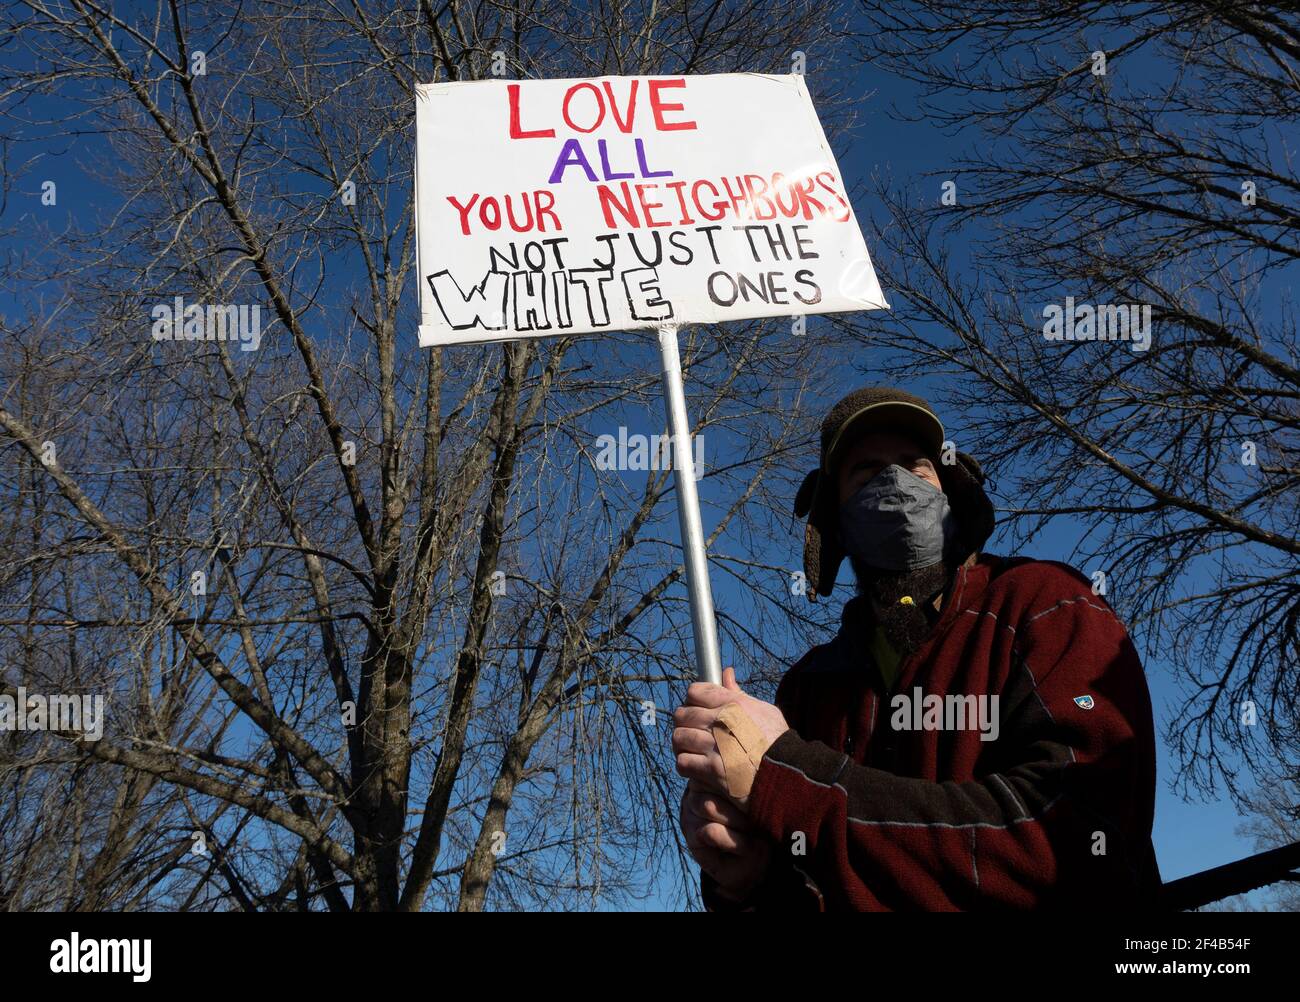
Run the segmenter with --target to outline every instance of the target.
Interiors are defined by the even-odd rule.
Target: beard
[[[937,615],[932,600],[945,589],[952,578],[955,567],[946,561],[909,571],[886,571],[869,566],[853,555],[848,556],[856,578],[858,594],[868,599],[875,618],[882,628],[886,639],[904,661],[923,644]],[[911,596],[913,604],[900,604],[900,598]]]

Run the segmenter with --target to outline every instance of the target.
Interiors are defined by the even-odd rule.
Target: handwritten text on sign
[[[608,77],[589,80],[494,81],[424,85],[417,90],[417,229],[421,285],[421,345],[430,345],[873,308],[886,306],[836,164],[800,76],[732,74],[680,77]]]

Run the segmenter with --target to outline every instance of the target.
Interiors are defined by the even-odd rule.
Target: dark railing
[[[1300,846],[1298,842],[1166,883],[1163,888],[1161,900],[1164,908],[1179,911],[1198,908],[1226,897],[1247,892],[1280,881],[1300,881]]]

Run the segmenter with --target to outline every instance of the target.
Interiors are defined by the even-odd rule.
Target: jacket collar
[[[957,617],[964,611],[975,606],[986,589],[991,578],[1002,562],[1002,558],[988,554],[979,554],[974,561],[963,564],[954,576],[953,584],[945,593],[938,620],[932,627],[925,641],[900,668],[894,687],[900,690],[913,682],[920,666],[924,664],[944,637]]]
[[[950,586],[946,589],[937,621],[933,623],[925,641],[901,667],[895,687],[899,687],[914,674],[916,665],[922,663],[959,614],[977,603],[1003,558],[989,554],[979,554],[973,562],[966,563],[957,569]],[[827,655],[809,668],[814,671],[859,671],[875,625],[875,617],[869,601],[865,596],[856,595],[846,602],[842,610],[840,628],[834,640],[828,646]]]

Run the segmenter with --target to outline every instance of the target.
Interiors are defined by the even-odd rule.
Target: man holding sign
[[[806,478],[795,501],[796,515],[808,517],[804,561],[810,597],[829,594],[844,555],[855,570],[859,594],[845,605],[839,636],[809,652],[785,675],[773,706],[742,693],[728,668],[722,687],[697,682],[675,715],[678,771],[689,779],[680,817],[688,843],[702,867],[704,901],[712,909],[915,910],[1150,907],[1160,882],[1151,842],[1155,775],[1152,714],[1142,666],[1122,624],[1087,580],[1063,564],[979,553],[995,524],[978,462],[963,453],[945,452],[944,428],[926,401],[901,391],[871,388],[853,393],[834,407],[821,428],[821,465]]]
[[[863,391],[838,404],[822,429],[822,465],[803,483],[795,509],[809,517],[805,562],[811,594],[828,594],[846,552],[863,593],[848,604],[837,640],[811,652],[785,677],[774,706],[742,694],[720,665],[677,344],[677,325],[887,307],[838,169],[801,76],[727,75],[442,83],[417,87],[416,211],[422,347],[646,328],[658,333],[698,672],[672,737],[680,772],[689,778],[682,827],[705,871],[704,894],[709,905],[888,909],[1079,904],[1092,888],[1127,902],[1144,902],[1156,873],[1149,843],[1154,780],[1150,708],[1140,664],[1122,626],[1076,574],[1056,564],[977,557],[993,525],[975,461],[940,462],[944,432],[929,405],[905,394]]]

